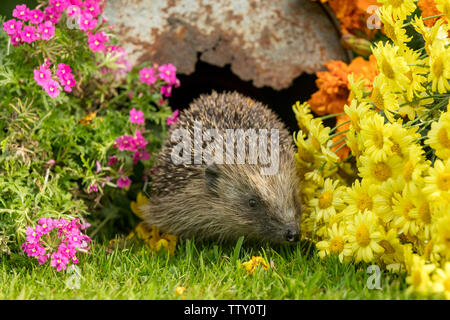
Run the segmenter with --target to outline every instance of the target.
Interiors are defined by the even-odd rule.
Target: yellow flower
[[[390,222],[394,218],[393,209],[394,204],[393,200],[396,194],[400,194],[403,188],[403,184],[398,179],[396,180],[391,179],[384,183],[383,183],[382,187],[378,188],[378,193],[374,197],[374,212],[386,223]]]
[[[405,43],[410,41],[413,38],[406,35],[406,29],[402,28],[403,22],[402,20],[394,20],[392,12],[392,7],[381,7],[379,10],[379,16],[383,24],[383,28],[385,35],[391,39],[395,44],[402,48],[406,48]]]
[[[423,179],[422,175],[426,173],[430,165],[429,161],[426,161],[424,156],[422,147],[415,144],[411,144],[409,148],[409,152],[406,156],[404,164],[399,179],[402,179],[405,184],[405,188],[411,191],[416,191],[417,187],[421,187],[423,184]]]
[[[175,294],[178,296],[182,295],[185,292],[186,288],[182,286],[177,286],[175,289]]]
[[[444,257],[448,260],[450,260],[450,209],[446,210],[446,214],[443,216],[438,218],[433,224],[433,241],[435,244],[435,249],[440,255]]]
[[[436,268],[433,264],[425,264],[424,259],[417,255],[413,253],[411,264],[409,267],[411,271],[409,275],[406,279],[406,282],[411,285],[408,289],[409,292],[414,291],[423,294],[428,294],[431,288],[432,284],[430,277],[430,273]]]
[[[319,221],[327,222],[330,218],[336,214],[336,212],[343,208],[344,204],[342,200],[343,187],[338,187],[339,181],[327,178],[324,183],[323,187],[319,195],[315,198],[309,201],[309,206],[314,208],[314,218]]]
[[[359,212],[363,213],[367,210],[372,211],[374,207],[374,198],[378,191],[378,186],[374,184],[369,183],[368,180],[363,179],[360,183],[359,179],[355,181],[352,187],[348,188],[346,193],[344,195],[344,200],[347,204],[347,206],[342,213],[352,216]]]
[[[432,90],[437,91],[441,94],[447,93],[450,88],[449,80],[450,76],[450,51],[445,46],[444,41],[440,40],[435,40],[432,45],[430,54],[429,59],[430,71],[428,75],[428,81],[432,82]]]
[[[96,119],[96,113],[94,112],[92,112],[90,113],[84,117],[79,120],[79,123],[83,125],[84,126],[88,125],[95,117]]]
[[[363,178],[367,179],[372,183],[380,184],[387,181],[392,178],[393,179],[397,178],[401,171],[402,165],[401,158],[394,155],[385,161],[376,161],[370,156],[364,155],[360,157],[361,165],[359,168],[359,176]]]
[[[136,203],[135,201],[131,201],[130,206],[132,211],[135,215],[141,219],[143,219],[143,212],[142,207],[148,205],[149,203],[148,197],[144,196],[140,191],[137,196]]]
[[[412,200],[412,196],[409,192],[405,191],[401,194],[396,194],[393,199],[393,211],[394,215],[393,225],[400,231],[407,235],[414,236],[418,233],[418,224],[416,219],[418,217],[416,208]]]
[[[410,21],[417,32],[421,34],[424,39],[425,43],[425,49],[430,56],[432,46],[434,42],[438,39],[445,38],[448,30],[448,24],[443,24],[444,20],[440,19],[430,28],[426,27],[422,18],[420,17],[416,17]]]
[[[447,19],[450,20],[450,1],[448,0],[435,0],[437,9],[444,14]]]
[[[326,256],[333,254],[338,255],[340,261],[343,262],[347,257],[351,256],[352,252],[349,245],[347,241],[347,236],[345,233],[345,226],[342,224],[334,223],[327,231],[327,240],[319,241],[316,246],[319,250],[319,257],[323,259]]]
[[[373,117],[367,117],[361,121],[361,128],[362,126],[361,135],[363,142],[364,140],[365,153],[371,157],[375,161],[386,161],[392,153],[391,148],[393,144],[391,140],[389,139],[392,133],[391,128],[387,125],[384,124],[384,118],[378,115],[374,115]]]
[[[355,99],[354,99],[352,100],[351,101],[350,106],[346,105],[344,107],[345,113],[349,116],[351,123],[351,127],[358,133],[360,132],[361,128],[360,124],[361,120],[365,117],[374,115],[376,113],[372,111],[371,112],[369,104],[364,102],[360,103]]]
[[[360,135],[355,132],[354,128],[350,128],[349,131],[346,136],[346,143],[350,150],[353,156],[356,158],[358,168],[360,165],[360,157],[361,155],[364,151],[364,145]]]
[[[248,273],[249,274],[253,274],[256,270],[257,267],[260,266],[265,270],[266,270],[270,267],[269,266],[263,257],[259,256],[255,257],[256,256],[252,256],[251,260],[248,261],[241,264],[242,265],[243,265]]]
[[[422,66],[426,64],[425,60],[419,58],[421,54],[420,53],[409,48],[405,48],[402,54],[406,61],[409,67],[409,72],[405,75],[409,78],[409,83],[406,89],[406,95],[409,100],[411,100],[416,96],[420,95],[421,93],[425,91],[424,84],[427,80],[425,76],[428,72],[428,69]]]
[[[309,128],[309,124],[313,118],[309,104],[305,102],[301,104],[298,100],[292,107],[299,127],[303,132],[305,135],[309,134],[310,129]]]
[[[446,262],[443,269],[438,268],[437,271],[436,269],[432,278],[433,282],[433,291],[438,293],[442,293],[444,294],[446,299],[450,301],[450,262]]]
[[[373,54],[376,58],[379,71],[380,71],[380,75],[376,76],[386,83],[391,92],[402,91],[407,88],[409,81],[408,77],[405,75],[409,72],[409,68],[405,59],[401,54],[399,46],[394,46],[388,43],[383,44],[382,42],[378,42],[373,49]]]
[[[399,107],[397,95],[396,95],[390,91],[388,83],[385,82],[382,75],[380,75],[375,78],[373,85],[373,89],[370,98],[372,102],[378,110],[383,110],[386,116],[390,122],[394,122],[394,118],[393,114],[396,113]]]
[[[447,205],[450,201],[450,158],[443,162],[437,159],[434,163],[434,167],[429,169],[429,176],[425,177],[425,185],[423,189],[424,193],[426,193],[430,201],[437,201]]]
[[[416,10],[416,5],[414,0],[378,0],[378,2],[382,3],[384,7],[388,9],[392,12],[392,16],[396,19],[403,20],[412,13]]]
[[[400,157],[404,160],[406,160],[410,153],[410,149],[414,145],[414,140],[421,136],[415,132],[417,128],[406,130],[399,122],[395,122],[389,125],[391,133],[390,139],[393,144],[391,148],[392,153]]]
[[[431,129],[428,133],[428,139],[424,142],[431,146],[435,150],[435,154],[442,159],[446,159],[450,158],[450,112],[442,112],[438,121],[431,124]]]
[[[364,213],[359,213],[350,220],[347,228],[348,240],[354,253],[355,261],[357,263],[361,261],[370,262],[374,259],[374,253],[379,254],[385,250],[376,242],[382,240],[382,230],[377,217],[372,211],[367,211]]]
[[[396,265],[403,263],[403,258],[404,254],[403,250],[403,246],[400,242],[397,232],[397,230],[393,229],[389,229],[388,233],[382,230],[383,237],[378,243],[382,248],[383,246],[384,251],[380,258],[386,265],[391,265],[391,268],[394,269],[399,268]]]
[[[419,96],[420,100],[415,99],[411,100],[406,97],[401,98],[400,103],[400,107],[398,110],[398,114],[403,117],[408,116],[408,120],[414,120],[416,116],[420,116],[424,114],[428,109],[423,106],[431,104],[434,102],[434,98],[428,98],[426,93],[422,92]]]

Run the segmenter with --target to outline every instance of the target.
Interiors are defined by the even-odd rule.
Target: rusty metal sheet
[[[173,63],[181,74],[191,74],[195,69],[195,65],[198,59],[216,66],[231,64],[231,70],[244,81],[252,80],[255,87],[269,86],[278,90],[290,87],[291,81],[304,72],[313,73],[323,69],[323,63],[332,59],[346,60],[346,54],[339,42],[338,32],[323,8],[317,3],[310,0],[125,0],[109,0],[104,14],[120,33],[122,45],[129,51],[131,62],[153,61],[159,63]]]

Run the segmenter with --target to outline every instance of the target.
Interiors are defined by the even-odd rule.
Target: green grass
[[[204,299],[409,299],[415,297],[406,293],[405,275],[399,276],[385,272],[381,273],[381,290],[371,290],[366,287],[367,280],[371,275],[365,272],[368,265],[341,264],[335,257],[321,261],[314,252],[308,252],[309,248],[307,244],[279,247],[223,246],[182,241],[178,245],[175,255],[171,256],[163,252],[156,254],[150,254],[147,249],[138,244],[108,248],[108,246],[94,243],[90,254],[81,257],[79,266],[82,276],[79,289],[71,289],[66,285],[71,274],[64,271],[58,272],[48,264],[41,266],[35,261],[23,255],[14,254],[8,257],[0,256],[0,299]],[[261,255],[274,266],[266,271],[260,268],[250,276],[240,264],[250,259],[252,255]],[[182,297],[177,296],[174,291],[177,286],[185,286],[186,290]]]

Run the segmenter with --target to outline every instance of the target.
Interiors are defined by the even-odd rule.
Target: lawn
[[[23,255],[13,254],[8,257],[3,256],[0,263],[0,299],[412,299],[414,295],[406,293],[405,275],[398,276],[381,270],[381,290],[368,289],[366,284],[371,274],[366,272],[368,265],[341,264],[338,260],[332,257],[322,261],[318,258],[314,248],[305,243],[289,246],[279,247],[242,245],[238,242],[235,246],[209,243],[197,243],[181,240],[173,256],[161,251],[156,254],[149,253],[147,248],[137,243],[124,245],[116,242],[113,246],[94,242],[89,255],[85,255],[80,258],[79,268],[81,276],[78,287],[69,285],[74,273],[64,271],[58,272],[47,264],[40,266],[36,261]],[[263,256],[271,266],[267,271],[259,267],[254,274],[248,274],[241,263],[250,260],[252,256]],[[187,288],[182,295],[177,295],[174,290],[179,286]]]

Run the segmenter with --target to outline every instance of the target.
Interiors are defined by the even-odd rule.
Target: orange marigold
[[[434,0],[419,0],[417,4],[420,9],[422,12],[421,16],[424,18],[427,17],[441,14],[441,12],[437,9],[436,4]],[[433,19],[428,19],[424,20],[425,25],[429,26],[427,27],[432,27],[439,18],[431,18]]]

